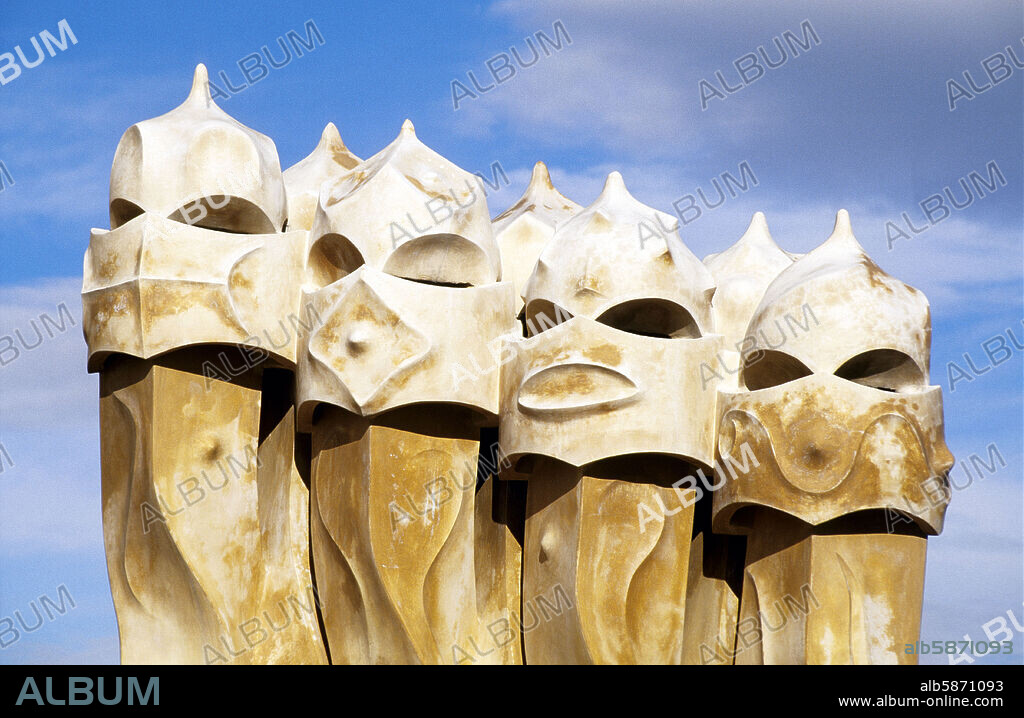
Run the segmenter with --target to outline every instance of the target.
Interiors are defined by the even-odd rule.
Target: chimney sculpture
[[[179,108],[128,128],[117,147],[110,182],[110,230],[93,229],[84,261],[83,320],[89,371],[99,373],[104,541],[124,663],[536,663],[915,663],[903,647],[919,639],[926,538],[942,531],[952,459],[944,440],[940,387],[928,385],[931,317],[923,294],[880,271],[857,242],[843,210],[828,241],[804,256],[786,253],[773,242],[761,212],[734,246],[701,262],[685,247],[676,220],[635,200],[614,171],[597,199],[585,210],[555,190],[541,162],[521,199],[491,222],[481,181],[422,144],[407,120],[394,142],[365,161],[350,152],[330,123],[312,153],[282,174],[274,142],[231,118],[212,101],[205,67],[199,64],[188,99]]]
[[[304,269],[305,232],[282,232],[286,218],[285,191],[274,142],[227,116],[210,98],[206,68],[198,65],[189,98],[174,111],[131,127],[122,137],[111,169],[109,230],[94,230],[84,259],[83,326],[89,349],[89,371],[99,372],[104,533],[109,575],[118,622],[123,663],[324,663],[326,658],[318,627],[309,572],[307,493],[295,455],[291,378],[296,353],[292,322],[300,317],[299,288]]]
[[[739,389],[720,389],[718,454],[749,467],[714,494],[714,531],[748,534],[735,657],[735,663],[916,663],[917,656],[903,652],[919,635],[927,535],[939,534],[949,496],[946,476],[953,462],[944,440],[940,387],[927,385],[931,323],[927,301],[920,292],[882,272],[854,238],[846,211],[841,209],[829,240],[784,269],[767,288],[749,324],[747,336],[754,338],[744,361]]]
[[[541,255],[525,292],[527,326],[532,337],[512,345],[516,356],[504,366],[500,442],[520,473],[529,473],[523,568],[523,627],[527,663],[680,663],[692,513],[692,492],[674,490],[671,485],[697,466],[709,467],[713,457],[715,383],[701,391],[696,370],[701,361],[709,361],[721,347],[721,336],[707,336],[711,329],[712,276],[679,239],[676,220],[641,204],[628,193],[618,172],[610,174],[598,200],[559,227]],[[528,605],[539,614],[528,620]]]
[[[314,221],[320,189],[324,183],[336,180],[363,161],[350,152],[342,140],[334,123],[328,123],[323,130],[319,143],[309,155],[283,172],[283,179],[287,193],[288,211],[288,228],[292,230],[310,230]]]
[[[325,322],[302,337],[297,388],[300,423],[312,433],[313,469],[311,514],[314,566],[333,663],[522,663],[517,633],[519,549],[507,528],[492,519],[492,502],[501,498],[489,480],[476,496],[481,426],[497,423],[500,372],[493,360],[503,336],[515,330],[513,284],[501,281],[501,265],[480,180],[421,144],[408,120],[393,143],[321,190],[311,235],[307,299]]]
[[[745,545],[744,538],[713,533],[711,529],[712,494],[702,485],[702,495],[695,508],[694,528],[687,593],[687,611],[684,662],[688,664],[731,664],[734,657]],[[746,334],[748,324],[766,289],[778,274],[793,262],[792,257],[777,246],[771,237],[764,214],[756,212],[743,236],[731,247],[703,260],[718,285],[711,304],[716,331],[723,335],[725,348],[712,365],[700,366],[702,387],[711,380],[718,380],[720,389],[737,390],[743,357],[751,353],[755,339]],[[736,467],[717,465],[725,470],[716,481],[729,480]]]
[[[550,240],[558,225],[565,222],[580,211],[581,207],[554,188],[546,165],[542,162],[536,162],[530,180],[524,193],[510,208],[494,219],[492,224],[495,240],[500,250],[503,278],[514,283],[515,295],[515,314],[520,316],[524,307],[523,293],[541,252]]]

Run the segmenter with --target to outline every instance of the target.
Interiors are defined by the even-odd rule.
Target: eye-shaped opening
[[[177,209],[168,216],[170,220],[198,227],[241,234],[273,234],[277,231],[273,223],[256,204],[239,197],[219,195],[212,195],[199,198]]]
[[[652,298],[630,300],[611,307],[598,317],[597,321],[621,331],[644,336],[660,338],[697,338],[701,336],[700,330],[690,312],[681,306],[668,300]]]
[[[144,213],[144,210],[133,202],[121,198],[117,198],[110,203],[109,213],[111,229],[115,229],[127,223],[138,216]]]
[[[443,286],[458,287],[478,286],[495,281],[494,271],[486,254],[480,247],[462,236],[451,234],[433,234],[415,238],[402,243],[389,256],[383,268],[384,272],[401,278]]]
[[[316,287],[321,288],[333,283],[354,271],[364,263],[364,259],[358,249],[345,237],[339,234],[328,234],[321,237],[313,246],[310,252],[307,265],[307,280],[313,283]]]
[[[803,363],[794,357],[784,352],[771,350],[765,350],[750,356],[744,363],[742,374],[742,381],[747,390],[754,391],[769,388],[793,381],[813,374]]]
[[[572,314],[555,303],[542,299],[536,299],[529,302],[524,311],[525,336],[531,337],[556,326],[572,318]]]
[[[915,361],[905,353],[890,349],[877,349],[864,352],[848,360],[835,371],[835,376],[866,386],[890,392],[900,392],[920,387],[925,384],[925,377]]]

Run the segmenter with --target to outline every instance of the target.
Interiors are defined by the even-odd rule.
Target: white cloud
[[[985,624],[1012,609],[1018,620],[1024,619],[1024,566],[1021,561],[1024,544],[1022,533],[1022,508],[1024,504],[1024,486],[1009,467],[953,495],[942,535],[929,539],[921,640],[962,640],[965,633],[974,641],[988,640],[983,628]],[[1024,649],[1024,634],[1014,636],[1014,662],[1020,663]],[[921,663],[948,663],[944,656],[938,660],[932,657]],[[992,659],[981,659],[979,663],[993,663]]]
[[[460,99],[458,110],[451,114],[451,125],[457,133],[479,137],[500,131],[528,136],[542,145],[560,148],[590,148],[596,143],[608,149],[647,157],[689,155],[704,145],[713,131],[721,142],[748,132],[766,133],[784,120],[786,109],[778,100],[766,96],[750,97],[744,103],[731,103],[716,113],[703,113],[697,83],[704,74],[712,76],[716,67],[700,67],[702,46],[698,43],[680,42],[672,29],[693,33],[687,22],[700,22],[700,15],[682,13],[670,3],[645,5],[643,13],[631,13],[627,20],[610,21],[600,4],[527,6],[516,3],[498,3],[494,14],[510,18],[524,31],[524,36],[511,44],[525,63],[535,56],[525,40],[528,35],[540,58],[528,67],[519,67],[508,47],[494,47],[494,54],[504,52],[512,58],[516,74],[479,97]],[[496,84],[485,63],[488,58],[481,58],[477,66],[467,67],[484,87]],[[562,49],[546,55],[535,38],[538,31],[563,43]],[[554,24],[559,19],[573,42],[557,37]],[[477,92],[465,74],[455,78]],[[509,71],[496,71],[501,79]],[[623,22],[631,29],[622,31]]]
[[[0,426],[5,433],[29,430],[67,430],[80,431],[97,423],[97,377],[84,373],[87,351],[81,323],[81,278],[73,277],[39,280],[30,285],[0,287],[0,338],[0,360],[0,393],[3,397]]]
[[[0,368],[0,438],[14,466],[6,466],[0,478],[0,534],[4,553],[47,551],[101,551],[98,408],[98,380],[85,372],[86,348],[81,327],[80,278],[41,280],[29,286],[0,287],[0,338],[1,360],[6,364]],[[52,321],[41,321],[43,314]]]

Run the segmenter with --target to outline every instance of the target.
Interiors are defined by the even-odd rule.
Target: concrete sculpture
[[[766,289],[749,325],[753,353],[745,356],[740,389],[720,391],[718,453],[726,458],[748,445],[758,462],[714,494],[714,530],[748,534],[740,617],[756,620],[759,639],[736,656],[736,663],[862,663],[917,662],[902,649],[919,635],[926,537],[940,532],[949,495],[946,476],[953,463],[943,437],[941,389],[927,384],[931,330],[928,303],[920,292],[882,273],[854,238],[847,213],[842,209],[827,241],[783,270]],[[811,312],[815,326],[788,336],[780,332],[785,323]]]
[[[311,230],[318,204],[319,190],[323,184],[337,179],[362,161],[348,150],[341,138],[336,126],[329,122],[324,129],[319,143],[310,155],[284,171],[283,176],[288,202],[288,225],[289,229]]]
[[[564,592],[571,606],[524,636],[526,660],[541,663],[680,663],[687,573],[693,510],[691,497],[670,487],[694,463],[707,467],[713,459],[715,386],[701,389],[696,368],[721,349],[721,336],[710,335],[713,277],[681,241],[673,219],[639,203],[627,191],[618,172],[610,174],[598,200],[559,227],[541,255],[525,292],[525,318],[535,336],[514,344],[515,358],[506,365],[501,404],[500,444],[528,475],[528,499],[523,563],[523,598]],[[688,401],[684,403],[659,388],[670,384]]]
[[[400,663],[521,662],[518,637],[502,641],[501,650],[477,656],[491,639],[487,627],[502,620],[511,628],[518,613],[518,548],[503,525],[493,524],[491,500],[498,500],[492,486],[477,496],[480,427],[495,421],[498,411],[499,372],[493,367],[476,372],[470,359],[485,355],[514,328],[513,286],[500,280],[501,265],[480,180],[424,146],[407,120],[394,143],[321,189],[311,235],[308,301],[325,322],[303,336],[298,369],[297,404],[301,425],[313,432],[313,563],[324,601],[324,620],[332,661],[348,663]]]
[[[100,372],[103,516],[108,568],[121,638],[122,660],[127,663],[321,663],[327,661],[318,627],[308,560],[307,492],[296,454],[290,375],[295,360],[295,334],[287,322],[301,316],[299,287],[305,270],[305,232],[281,232],[286,218],[285,191],[273,142],[229,117],[210,99],[206,69],[198,66],[189,98],[176,110],[128,129],[118,148],[112,169],[110,203],[111,231],[94,230],[84,261],[83,309],[90,370]]]
[[[520,315],[524,305],[523,293],[541,252],[550,240],[557,226],[569,219],[580,211],[581,207],[554,188],[546,164],[537,161],[525,192],[511,207],[493,220],[493,233],[501,254],[503,278],[514,283],[516,301],[516,316]]]
[[[117,148],[110,177],[110,230],[93,229],[84,261],[83,314],[88,371],[99,373],[104,538],[124,663],[420,663],[424,664],[619,663],[909,663],[917,660],[902,647],[919,639],[926,538],[942,531],[952,458],[944,442],[941,390],[928,384],[931,316],[923,294],[880,271],[856,240],[843,210],[826,242],[804,256],[777,247],[760,212],[735,245],[700,262],[684,244],[675,219],[638,202],[613,171],[597,199],[584,209],[554,189],[544,163],[537,163],[523,196],[492,222],[480,180],[422,144],[408,120],[392,143],[364,161],[350,152],[330,123],[313,152],[282,174],[274,141],[234,120],[215,105],[201,64],[186,102],[168,113],[128,128]]]
[[[712,495],[708,493],[698,502],[695,512],[687,596],[687,616],[684,646],[684,662],[691,664],[727,664],[733,661],[738,624],[744,550],[743,538],[713,532],[711,526]],[[723,335],[725,345],[715,364],[701,366],[702,382],[717,379],[721,389],[737,390],[743,357],[758,358],[753,352],[754,339],[747,334],[749,322],[767,287],[781,271],[792,263],[793,257],[778,247],[771,237],[764,214],[758,211],[753,217],[747,230],[733,246],[703,260],[718,285],[711,303],[716,330]],[[734,469],[730,464],[715,481],[728,480]]]

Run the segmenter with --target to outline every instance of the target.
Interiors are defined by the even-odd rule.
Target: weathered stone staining
[[[739,617],[744,541],[740,538],[713,532],[711,525],[711,494],[709,493],[697,504],[690,558],[690,576],[687,589],[687,617],[684,647],[684,662],[692,664],[729,664],[733,662]],[[749,322],[765,291],[774,278],[793,262],[793,257],[777,246],[771,237],[764,213],[756,212],[742,237],[730,248],[705,258],[704,263],[715,278],[717,288],[711,302],[716,331],[723,335],[725,347],[712,365],[701,365],[702,387],[716,379],[720,389],[737,388],[743,359],[752,353],[754,338],[747,336]],[[716,478],[733,479],[747,470],[751,462],[744,454],[741,464],[727,466],[728,474]],[[714,466],[722,474],[720,462]]]
[[[420,142],[410,121],[405,120],[397,140],[335,181],[322,187],[311,233],[310,263],[317,286],[330,284],[363,264],[372,269],[415,281],[439,284],[480,286],[501,280],[500,252],[494,241],[482,183],[477,176],[462,170]]]
[[[716,331],[725,337],[726,346],[742,351],[750,319],[769,285],[782,270],[792,264],[793,259],[776,244],[770,234],[765,216],[762,212],[755,212],[747,230],[734,245],[723,251],[706,257],[704,262],[715,279],[718,288],[711,302]]]
[[[281,232],[287,218],[284,187],[273,142],[230,118],[210,100],[204,66],[198,66],[190,96],[177,110],[129,128],[118,147],[111,175],[111,231],[94,230],[84,263],[83,324],[89,348],[89,370],[101,372],[100,391],[104,530],[109,573],[125,663],[324,663],[326,656],[313,603],[308,553],[308,495],[296,447],[290,381],[295,358],[295,333],[280,335],[285,321],[299,312],[299,286],[305,273],[306,232]],[[241,347],[253,361],[229,378],[209,369],[224,346]],[[295,601],[311,609],[295,613]]]
[[[281,420],[267,422],[269,384],[257,368],[229,381],[202,377],[199,363],[205,352],[184,350],[154,362],[118,355],[103,365],[100,385],[104,532],[109,574],[120,631],[122,663],[131,664],[172,663],[324,663],[326,658],[317,623],[308,560],[307,492],[295,463],[292,409],[285,403]]]
[[[523,568],[523,599],[562,588],[573,603],[563,614],[525,635],[525,660],[543,663],[681,663],[685,601],[694,497],[671,486],[693,464],[707,467],[713,461],[715,388],[701,389],[695,368],[721,348],[721,336],[711,334],[712,276],[679,239],[676,223],[629,196],[619,173],[611,173],[598,200],[559,227],[541,255],[525,292],[527,322],[540,321],[542,329],[534,336],[516,343],[514,360],[506,363],[501,405],[500,444],[529,476]],[[639,225],[669,227],[663,236],[640,243]],[[675,506],[677,493],[684,498],[683,507],[642,515],[642,507]],[[671,384],[679,394],[660,390]]]
[[[313,553],[331,659],[339,663],[459,663],[489,640],[491,625],[518,617],[519,546],[508,540],[511,530],[491,520],[491,505],[476,507],[480,427],[495,423],[499,407],[499,373],[495,370],[465,377],[457,373],[468,357],[514,331],[513,286],[500,280],[501,266],[480,181],[421,144],[408,120],[394,143],[321,189],[311,237],[309,302],[325,322],[302,337],[296,398],[301,423],[313,436]],[[518,635],[480,659],[490,663],[522,663]],[[493,486],[478,497],[484,502],[493,497]]]
[[[715,493],[713,527],[716,532],[748,534],[740,616],[759,619],[759,646],[737,655],[737,663],[864,663],[917,662],[902,649],[918,635],[923,585],[925,536],[940,533],[949,494],[946,477],[953,461],[944,441],[940,388],[927,385],[930,336],[929,306],[921,293],[881,272],[854,238],[847,213],[843,209],[827,242],[784,269],[766,290],[749,325],[759,357],[747,356],[739,389],[720,388],[718,453],[725,458],[747,445],[759,462]],[[810,332],[793,336],[784,347],[761,347],[758,326],[812,302],[819,325]],[[768,627],[761,607],[800,600],[804,613],[781,628]],[[907,522],[891,521],[891,514],[909,517]]]
[[[586,209],[559,194],[539,161],[522,197],[492,222],[481,181],[421,143],[408,120],[392,143],[364,161],[352,153],[329,123],[312,153],[282,174],[274,142],[229,117],[213,103],[204,66],[198,66],[188,99],[174,111],[128,128],[116,151],[110,182],[110,230],[94,229],[85,255],[82,297],[89,372],[99,372],[104,539],[124,663],[697,664],[915,663],[902,647],[919,639],[926,538],[942,531],[952,459],[944,441],[941,389],[928,384],[931,316],[923,294],[879,270],[854,237],[844,210],[830,238],[804,256],[776,246],[759,211],[735,245],[700,262],[681,240],[677,220],[634,199],[616,171]]]
[[[97,371],[107,355],[123,352],[146,360],[177,349],[202,344],[235,344],[271,354],[281,365],[295,366],[295,334],[289,325],[289,317],[305,318],[298,289],[305,272],[305,231],[270,234],[237,234],[183,223],[147,212],[112,230],[93,229],[84,264],[83,302],[85,331],[89,339],[89,370]]]

